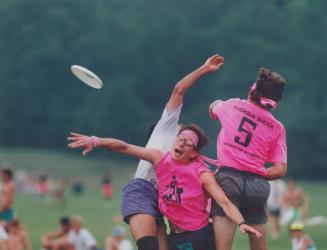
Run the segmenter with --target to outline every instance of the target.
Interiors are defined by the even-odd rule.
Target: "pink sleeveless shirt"
[[[191,162],[190,164],[181,164],[172,159],[170,153],[167,153],[160,161],[157,165],[156,169],[158,184],[159,208],[163,215],[170,221],[177,226],[187,231],[195,231],[205,227],[208,223],[209,215],[206,210],[208,201],[208,196],[203,188],[200,179],[200,175],[204,172],[209,171],[208,166],[198,161]]]
[[[220,121],[222,127],[217,140],[217,155],[220,165],[234,168],[240,170],[259,174],[265,176],[266,172],[265,165],[266,162],[275,163],[287,163],[287,158],[286,135],[284,127],[279,121],[275,119],[271,113],[246,100],[236,99],[227,100],[216,105],[212,111],[214,118]]]

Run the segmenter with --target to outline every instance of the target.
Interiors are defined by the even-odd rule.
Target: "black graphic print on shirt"
[[[163,193],[163,199],[167,205],[169,205],[175,202],[181,205],[182,199],[183,188],[178,186],[178,182],[177,178],[175,174],[173,174],[171,182],[167,185],[166,184],[165,189]]]

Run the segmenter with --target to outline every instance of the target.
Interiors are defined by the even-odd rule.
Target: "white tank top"
[[[155,148],[160,150],[165,153],[169,151],[177,135],[179,130],[178,125],[182,105],[181,105],[175,109],[168,112],[166,108],[165,108],[161,117],[154,129],[147,144],[146,143],[146,148]],[[138,165],[134,178],[140,178],[148,181],[152,183],[157,188],[157,180],[155,171],[153,165],[149,162],[141,160]]]

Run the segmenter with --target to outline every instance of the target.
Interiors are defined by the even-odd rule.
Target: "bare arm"
[[[278,179],[286,175],[287,169],[287,165],[282,163],[275,163],[275,164],[267,169],[267,173],[266,174],[265,179],[270,180]]]
[[[248,226],[249,225],[244,224],[244,219],[243,217],[237,208],[227,197],[224,192],[221,188],[217,183],[212,173],[210,172],[205,172],[200,175],[200,178],[204,188],[224,211],[227,216],[235,223],[240,226],[239,228],[242,233],[253,233],[257,235],[257,237],[262,237],[261,233],[252,227]]]
[[[27,233],[25,230],[22,233],[22,244],[24,248],[24,250],[32,250],[31,244]]]
[[[64,233],[60,231],[56,231],[54,232],[46,233],[41,236],[41,242],[44,246],[48,246],[50,245],[52,240],[56,239],[64,235]]]
[[[124,141],[111,138],[97,138],[99,146],[111,151],[122,153],[140,159],[148,161],[155,165],[159,162],[163,153],[160,150],[151,148],[146,148],[126,143]],[[84,149],[82,154],[85,155],[94,149],[95,145],[93,139],[89,136],[84,135],[75,133],[72,132],[70,137],[67,138],[71,143],[68,144],[69,147],[74,149],[77,148],[82,148]]]
[[[194,85],[197,80],[204,75],[217,70],[222,66],[224,62],[224,58],[221,56],[217,54],[207,59],[207,61],[201,66],[186,76],[175,85],[173,92],[166,106],[167,110],[170,111],[178,107],[182,104],[184,95],[189,88],[193,85]]]

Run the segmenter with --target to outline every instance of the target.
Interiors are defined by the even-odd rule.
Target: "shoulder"
[[[160,165],[168,160],[170,160],[170,152],[164,153],[160,151],[161,152],[160,156],[158,153],[158,157],[156,163],[153,165],[156,167],[160,166]]]
[[[179,106],[173,109],[169,109],[165,108],[160,119],[154,128],[151,138],[154,135],[156,135],[171,131],[174,127],[177,127],[179,118],[180,116],[182,105]]]
[[[194,168],[198,176],[199,176],[205,172],[211,173],[210,172],[210,170],[208,165],[201,161],[198,161],[194,166]]]
[[[233,107],[233,106],[239,104],[237,105],[247,104],[247,101],[245,100],[243,100],[239,98],[233,98],[229,99],[225,100],[226,101],[220,100],[220,101],[217,106],[218,107],[224,108],[228,108]]]
[[[83,235],[91,235],[90,231],[85,228],[83,228],[80,230],[80,234]]]
[[[170,121],[171,119],[175,117],[179,117],[180,112],[181,112],[182,107],[182,103],[181,105],[175,108],[171,109],[168,109],[166,106],[165,108],[160,119],[158,123],[158,125],[163,124]]]
[[[225,113],[227,108],[228,110],[230,106],[235,105],[233,104],[241,99],[235,98],[231,99],[229,99],[225,101],[221,100],[217,100],[211,103],[209,107],[209,114],[211,118],[215,120],[219,119],[220,116],[224,111]]]
[[[241,98],[229,98],[231,99],[223,100],[217,100],[213,102],[212,103],[211,105],[215,106],[219,106],[226,105],[238,102],[240,102],[245,101],[240,99]]]
[[[21,229],[20,231],[21,237],[25,239],[26,238],[28,238],[28,233],[25,229]]]
[[[268,111],[267,112],[272,120],[273,120],[275,128],[278,131],[285,132],[285,128],[282,122],[277,119],[273,114]]]

